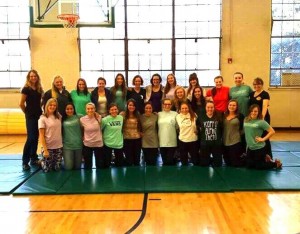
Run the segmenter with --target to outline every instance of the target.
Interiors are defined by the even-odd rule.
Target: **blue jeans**
[[[63,149],[63,150],[64,168],[67,170],[77,169],[81,169],[82,157],[82,149],[74,150],[67,149]]]
[[[30,160],[34,161],[38,159],[37,153],[38,141],[39,136],[38,125],[38,118],[30,118],[26,117],[26,121],[27,139],[23,149],[23,158],[22,156],[23,165],[26,164],[28,164]]]

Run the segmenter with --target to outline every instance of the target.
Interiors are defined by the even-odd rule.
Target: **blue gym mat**
[[[34,174],[36,170],[39,170],[36,168],[31,167],[30,171],[23,171],[22,166],[22,160],[11,159],[4,159],[0,160],[0,194],[8,194],[12,193],[15,189]]]

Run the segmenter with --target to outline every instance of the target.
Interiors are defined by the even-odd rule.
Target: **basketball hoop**
[[[64,28],[76,28],[79,17],[79,15],[73,14],[61,14],[56,17],[63,23]]]

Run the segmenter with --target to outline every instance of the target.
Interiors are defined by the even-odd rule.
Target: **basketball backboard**
[[[63,27],[63,23],[59,20],[57,16],[63,14],[75,14],[79,16],[77,27],[114,27],[114,7],[116,3],[111,0],[30,0],[30,19],[31,27],[44,28],[56,28]]]

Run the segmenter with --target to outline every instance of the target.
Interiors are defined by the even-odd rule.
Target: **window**
[[[8,0],[0,1],[0,72],[1,79],[0,88],[20,88],[24,84],[27,73],[31,66],[30,57],[30,50],[28,41],[29,33],[29,6],[28,1],[20,0],[16,0],[12,1]]]
[[[273,21],[271,41],[271,73],[270,86],[300,86],[300,0],[272,0],[272,15]]]
[[[136,74],[140,74],[143,78],[146,85],[150,83],[149,80],[154,73],[160,73],[163,79],[163,83],[165,83],[167,74],[174,73],[177,79],[179,85],[187,86],[189,74],[196,72],[199,78],[200,84],[204,86],[209,86],[214,85],[213,78],[220,74],[221,14],[221,0],[191,0],[187,1],[175,0],[134,0],[130,1],[119,1],[115,8],[115,28],[80,28],[81,56],[81,76],[86,79],[89,87],[95,87],[97,78],[103,76],[107,81],[107,86],[112,86],[114,83],[114,78],[117,73],[123,73],[128,79],[130,85],[132,79]]]

